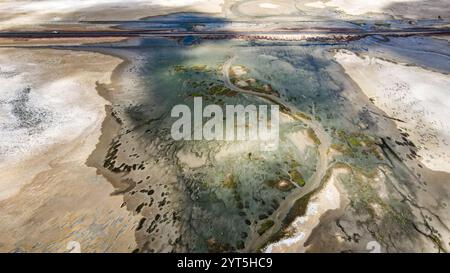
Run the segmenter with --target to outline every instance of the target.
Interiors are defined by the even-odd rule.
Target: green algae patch
[[[331,149],[332,148],[338,151],[344,155],[352,157],[356,157],[358,155],[355,153],[359,152],[365,155],[369,155],[370,154],[375,157],[379,160],[384,160],[384,156],[382,152],[376,137],[371,136],[360,132],[347,132],[343,130],[339,130],[334,132],[339,142],[331,145]]]
[[[358,137],[354,135],[351,135],[347,137],[347,140],[349,144],[353,147],[357,147],[362,146],[362,144],[360,138],[358,138]]]
[[[296,200],[285,217],[282,222],[282,227],[274,233],[266,243],[259,248],[260,252],[266,246],[272,243],[279,241],[284,238],[290,236],[289,232],[287,229],[292,222],[299,216],[303,216],[306,212],[307,206],[312,195],[313,195],[314,191]]]
[[[216,75],[217,70],[213,67],[209,67],[203,64],[190,66],[176,65],[171,68],[177,73],[181,73],[179,74],[185,79],[184,83],[186,88],[190,89],[188,93],[190,97],[203,97],[207,100],[220,104],[216,99],[216,97],[221,96],[233,97],[238,95],[239,93],[224,86],[222,81],[217,77],[221,75]]]
[[[230,76],[230,80],[233,84],[238,86],[243,89],[255,92],[274,95],[279,96],[278,91],[274,90],[271,84],[265,81],[255,78],[247,76],[249,69],[243,66],[235,66],[230,69],[229,76]],[[236,74],[235,69],[239,68],[240,72]]]
[[[370,147],[377,144],[374,138],[374,137],[365,134],[360,132],[354,132],[348,133],[343,130],[340,130],[336,132],[337,137],[343,141],[347,142],[350,146],[357,148],[358,147]]]
[[[346,156],[348,156],[353,157],[354,155],[351,148],[349,146],[342,144],[333,143],[330,147],[331,148]]]
[[[249,79],[244,81],[242,82],[244,82],[248,85],[247,86],[243,86],[240,88],[247,90],[256,92],[260,93],[269,94],[273,94],[278,96],[278,92],[274,91],[271,85],[270,84],[266,84],[254,79]],[[236,84],[240,83],[238,82],[240,81],[236,81]]]

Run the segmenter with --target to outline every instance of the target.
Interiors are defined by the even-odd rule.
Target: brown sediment
[[[101,126],[101,134],[95,148],[87,159],[86,164],[91,167],[95,167],[98,173],[104,176],[107,180],[111,182],[115,188],[127,187],[126,183],[122,182],[120,178],[108,171],[103,171],[103,163],[113,138],[119,134],[121,127],[121,122],[115,114],[114,114],[112,106],[108,104],[109,105],[105,105],[105,110],[106,114]],[[121,62],[115,67],[111,73],[111,82],[108,84],[96,83],[96,89],[98,94],[106,100],[111,103],[113,102],[114,90],[119,90],[121,87],[119,81],[120,78],[123,74],[125,69],[130,65],[131,61],[124,56],[100,50],[103,54],[107,54],[115,57],[121,59]]]

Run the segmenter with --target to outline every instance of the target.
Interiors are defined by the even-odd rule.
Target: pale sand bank
[[[371,1],[349,0],[333,0],[329,1],[318,1],[312,2],[305,4],[306,6],[319,8],[334,7],[348,14],[353,15],[361,15],[367,13],[381,13],[385,11],[391,4],[409,2],[413,2],[416,0],[383,0]]]
[[[26,39],[4,38],[0,38],[0,46],[9,46],[13,47],[18,46],[47,46],[62,45],[66,46],[75,45],[84,45],[91,44],[106,43],[121,42],[126,40],[126,38],[118,37],[98,37],[94,38],[56,38],[48,39],[44,38],[40,39]]]
[[[312,1],[304,4],[305,6],[319,9],[330,8],[334,8],[349,15],[358,16],[368,14],[384,14],[396,17],[402,17],[414,19],[427,18],[432,18],[437,19],[439,15],[442,18],[449,18],[450,6],[448,5],[448,1],[444,0],[429,1],[405,0],[380,0],[372,1],[350,0],[336,0],[322,1]]]
[[[66,246],[69,241],[76,241],[80,243],[82,252],[131,251],[135,248],[134,231],[136,219],[121,207],[122,200],[121,196],[109,196],[114,190],[111,184],[101,176],[97,175],[96,170],[85,165],[86,160],[97,144],[105,114],[104,106],[107,102],[96,93],[96,82],[106,83],[110,81],[111,73],[121,60],[116,58],[95,53],[42,49],[37,50],[11,49],[0,49],[0,84],[2,88],[0,110],[0,171],[1,175],[0,182],[0,251],[59,252],[67,251]]]
[[[358,84],[361,89],[369,98],[373,98],[375,105],[389,116],[405,121],[405,123],[396,121],[398,126],[407,130],[410,140],[419,147],[420,161],[429,168],[436,171],[450,172],[450,125],[448,121],[450,116],[450,75],[429,71],[418,67],[395,63],[366,56],[359,56],[352,52],[345,50],[340,50],[335,56],[336,60],[343,66],[347,74]]]
[[[292,235],[275,243],[270,244],[265,248],[265,252],[270,253],[301,252],[305,252],[307,249],[304,244],[308,239],[315,227],[320,224],[320,219],[326,212],[338,209],[341,207],[341,193],[343,190],[339,184],[339,175],[347,173],[349,171],[344,168],[337,168],[332,170],[330,177],[325,183],[322,189],[321,189],[311,197],[307,206],[305,214],[297,217],[288,227],[288,231]]]

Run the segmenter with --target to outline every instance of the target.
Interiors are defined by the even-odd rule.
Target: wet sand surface
[[[100,132],[100,127],[105,115],[104,107],[107,102],[97,95],[96,83],[109,82],[111,72],[122,60],[94,53],[45,49],[32,49],[25,52],[19,49],[1,49],[2,84],[5,89],[2,94],[2,121],[1,164],[1,191],[0,212],[2,236],[0,238],[0,247],[3,252],[66,252],[68,242],[73,241],[80,243],[82,251],[91,252],[130,252],[134,247],[134,229],[136,222],[131,214],[119,208],[122,203],[121,197],[110,195],[114,190],[107,180],[97,174],[96,170],[85,165],[87,158],[96,145]]]

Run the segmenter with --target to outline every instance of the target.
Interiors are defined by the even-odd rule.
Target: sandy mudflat
[[[344,67],[346,72],[359,86],[366,95],[374,100],[374,104],[391,117],[399,119],[405,122],[396,121],[398,126],[406,130],[412,140],[419,148],[420,161],[430,169],[437,171],[450,172],[450,125],[447,120],[450,115],[450,95],[448,87],[450,86],[450,75],[429,71],[422,68],[400,64],[366,56],[359,56],[349,51],[339,51],[335,56],[336,60]]]
[[[67,46],[72,45],[81,45],[101,43],[106,43],[119,42],[124,40],[126,38],[118,37],[99,37],[95,38],[62,38],[44,39],[46,38],[40,39],[18,39],[4,38],[0,38],[0,45],[5,46],[12,46],[10,47],[19,46],[42,46],[63,45]]]
[[[367,13],[383,13],[388,6],[393,4],[403,2],[412,2],[415,0],[387,0],[369,1],[347,0],[332,0],[330,1],[316,1],[305,4],[307,6],[319,8],[334,7],[348,14],[353,15],[361,15]]]
[[[314,228],[320,224],[320,220],[322,215],[329,211],[338,210],[341,206],[341,194],[342,188],[339,184],[339,175],[347,172],[346,168],[337,168],[332,170],[332,173],[330,177],[319,191],[313,195],[308,204],[305,214],[296,218],[290,225],[288,228],[293,235],[281,240],[266,247],[265,251],[271,253],[275,253],[279,252],[283,253],[288,252],[304,252],[308,249],[304,246]]]
[[[257,251],[264,245],[267,252],[366,251],[366,242],[380,238],[389,238],[383,242],[386,252],[448,251],[449,225],[448,210],[450,163],[450,108],[447,43],[422,37],[394,38],[375,35],[353,42],[354,32],[339,34],[315,32],[329,27],[346,29],[354,20],[354,30],[409,28],[424,26],[444,27],[450,13],[448,0],[425,1],[405,0],[360,1],[356,0],[83,0],[76,1],[55,0],[0,0],[0,31],[47,31],[54,38],[0,38],[0,45],[20,48],[0,48],[0,252],[66,252],[79,244],[81,252]],[[283,139],[283,154],[267,157],[257,152],[270,145],[253,141],[221,145],[176,143],[166,136],[168,122],[162,109],[181,98],[190,99],[190,92],[209,81],[215,88],[263,98],[292,110],[292,116],[281,115],[281,125],[296,121]],[[100,20],[135,20],[157,16],[168,19],[185,20],[180,12],[200,12],[199,18],[226,17],[223,27],[215,22],[196,25],[194,29],[235,31],[264,30],[268,34],[255,36],[257,40],[335,40],[338,45],[314,44],[311,49],[272,46],[267,41],[240,48],[247,35],[237,35],[240,41],[221,41],[211,50],[207,39],[199,44],[170,49],[162,39],[110,37],[58,37],[59,31],[109,31],[117,22],[85,22]],[[95,45],[89,48],[98,53],[67,50],[70,45],[85,45],[94,43],[113,43],[112,47]],[[312,103],[311,108],[292,107],[297,95]],[[334,63],[332,48],[369,49],[361,56],[347,50],[336,50]],[[264,92],[252,90],[250,82],[263,82]],[[259,56],[275,61],[273,66],[265,67]],[[139,22],[127,22],[122,27],[145,27]],[[231,65],[235,54],[245,65]],[[409,18],[391,26],[391,18]],[[305,86],[304,95],[293,88]],[[62,44],[66,50],[49,49]],[[406,135],[408,142],[400,142],[400,136]],[[292,28],[295,32],[276,32]],[[437,19],[414,22],[420,18]],[[267,245],[275,237],[281,240]],[[296,82],[292,76],[305,80]]]
[[[121,205],[123,199],[119,196],[110,196],[114,189],[108,181],[96,173],[96,169],[85,166],[86,160],[97,144],[107,102],[97,94],[96,82],[106,83],[110,82],[111,73],[121,60],[116,58],[95,53],[42,49],[0,49],[0,84],[2,88],[2,100],[0,104],[0,171],[2,175],[0,182],[0,251],[53,252],[67,251],[67,245],[71,240],[80,243],[82,252],[131,251],[135,248],[134,237],[135,219]]]

